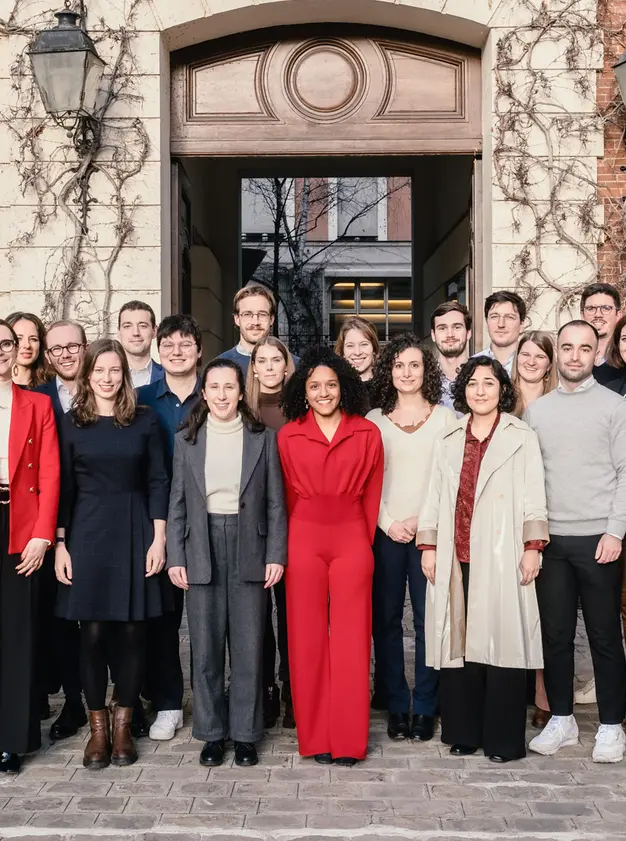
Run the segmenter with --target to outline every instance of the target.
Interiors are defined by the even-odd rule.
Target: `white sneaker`
[[[577,745],[579,732],[577,723],[573,715],[569,716],[555,716],[553,715],[541,733],[531,740],[529,744],[529,749],[537,753],[548,756],[555,754],[561,747],[573,746]]]
[[[602,763],[615,763],[623,760],[626,747],[626,737],[621,724],[607,725],[600,724],[595,740],[595,744],[592,756],[593,762]]]
[[[593,704],[597,702],[596,695],[595,679],[591,678],[581,689],[575,691],[574,696],[574,703],[583,705],[586,704]]]
[[[149,734],[150,738],[154,740],[171,740],[174,736],[177,730],[183,726],[183,711],[182,710],[168,710],[158,712],[157,717],[150,729]]]

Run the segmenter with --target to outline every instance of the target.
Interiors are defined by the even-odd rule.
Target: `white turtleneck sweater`
[[[13,395],[12,386],[13,388],[12,380],[7,382],[0,382],[0,485],[8,486],[9,482],[9,439],[12,405]]]
[[[243,451],[243,424],[240,414],[233,421],[227,422],[214,421],[209,413],[206,423],[205,483],[207,500],[207,510],[209,514],[237,514],[239,510],[239,498]]]

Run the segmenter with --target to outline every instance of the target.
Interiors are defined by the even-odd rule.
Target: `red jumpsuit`
[[[372,546],[379,510],[383,477],[383,447],[378,427],[361,417],[344,415],[331,442],[327,441],[310,409],[304,419],[284,425],[277,437],[283,470],[289,521],[288,562],[286,577],[289,658],[291,681],[300,755],[307,756],[328,752],[334,757],[364,758],[367,750],[369,723],[369,671],[371,651],[371,618],[373,561]]]

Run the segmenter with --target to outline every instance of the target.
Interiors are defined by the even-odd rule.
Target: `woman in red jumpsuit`
[[[285,387],[283,409],[289,421],[278,434],[289,519],[288,564],[286,574],[289,658],[300,755],[313,757],[322,764],[352,765],[366,757],[369,725],[369,682],[373,562],[372,545],[379,511],[383,474],[383,450],[379,428],[362,417],[367,407],[367,394],[357,372],[347,362],[324,347],[306,355]]]

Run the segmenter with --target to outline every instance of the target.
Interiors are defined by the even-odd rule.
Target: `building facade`
[[[611,67],[620,49],[615,36],[626,18],[624,0],[239,0],[128,0],[124,3],[96,0],[86,3],[86,24],[106,65],[99,105],[100,127],[95,138],[77,128],[72,138],[45,115],[25,54],[36,31],[53,24],[42,0],[2,0],[0,7],[0,311],[30,310],[51,318],[73,315],[84,321],[92,335],[114,331],[118,309],[129,297],[149,300],[158,315],[190,309],[201,322],[210,354],[233,342],[229,299],[244,279],[259,271],[253,252],[260,248],[243,223],[241,184],[252,179],[369,179],[372,184],[410,181],[410,235],[397,250],[403,267],[396,276],[409,278],[408,305],[411,325],[426,333],[429,313],[439,302],[462,288],[477,319],[475,342],[482,342],[482,301],[493,289],[516,289],[528,300],[532,327],[553,328],[576,312],[579,289],[599,277],[621,283],[623,272],[624,114]],[[357,253],[368,247],[357,241],[342,244],[341,267],[325,268],[324,325],[341,312],[341,282],[367,281]],[[381,237],[367,262],[383,261],[369,277],[393,279],[393,258],[380,247]],[[376,210],[376,237],[390,221]],[[367,300],[367,287],[354,295],[354,302]],[[322,223],[337,226],[338,209]]]

